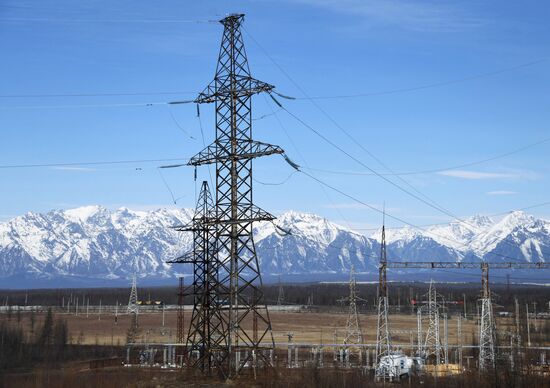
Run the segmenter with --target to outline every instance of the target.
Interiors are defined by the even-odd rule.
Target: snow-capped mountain
[[[100,206],[88,206],[68,210],[54,210],[46,214],[29,213],[0,224],[0,285],[13,285],[13,279],[32,285],[36,280],[83,279],[89,284],[107,280],[126,280],[135,272],[152,279],[168,279],[179,273],[190,273],[190,267],[166,264],[166,262],[191,249],[192,235],[176,231],[170,227],[188,222],[192,216],[192,209],[160,209],[148,212],[125,209],[110,210]],[[448,261],[471,260],[538,261],[550,256],[550,222],[519,212],[513,212],[497,221],[481,215],[443,225],[436,225],[423,230],[416,230],[409,227],[386,230],[389,260],[429,260]],[[375,274],[380,250],[380,231],[367,237],[315,215],[289,211],[279,216],[275,223],[261,223],[254,230],[254,237],[263,275],[318,275],[347,274],[352,266],[357,272]]]

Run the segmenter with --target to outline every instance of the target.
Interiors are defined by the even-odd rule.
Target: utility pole
[[[459,367],[462,368],[462,335],[461,320],[461,316],[459,313],[457,316],[457,333],[458,361]]]
[[[380,362],[383,357],[391,356],[391,342],[389,326],[388,311],[388,299],[387,276],[387,255],[385,233],[385,223],[383,221],[381,241],[381,251],[379,265],[378,303],[377,334],[375,360],[375,375],[377,380],[390,378],[390,374],[392,365],[385,364]]]
[[[517,297],[514,298],[515,306],[515,324],[516,328],[515,339],[515,355],[518,360],[520,358],[519,357],[521,349],[521,342],[520,321],[520,308],[519,303]]]
[[[448,343],[448,317],[446,312],[443,316],[444,318],[444,358],[446,366],[449,362],[448,353],[449,344]]]
[[[530,327],[529,312],[528,303],[526,303],[526,311],[527,329],[527,333],[528,347],[531,347]]]
[[[184,333],[184,281],[183,277],[179,277],[178,303],[177,314],[177,331],[176,340],[178,344],[185,344]]]
[[[495,327],[492,306],[491,296],[489,286],[489,267],[486,263],[482,263],[482,283],[481,316],[479,342],[479,366],[480,370],[484,370],[495,367]]]

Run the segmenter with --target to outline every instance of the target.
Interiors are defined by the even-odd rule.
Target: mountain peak
[[[490,217],[483,215],[478,214],[471,217],[470,217],[466,220],[468,224],[479,228],[483,228],[488,227],[494,224],[494,221]]]
[[[76,208],[65,210],[64,213],[67,217],[74,221],[82,222],[86,222],[89,218],[94,216],[99,213],[103,213],[107,211],[107,209],[101,206],[97,205],[90,205],[88,206],[84,206]]]

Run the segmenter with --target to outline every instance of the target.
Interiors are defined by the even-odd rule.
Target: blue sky
[[[367,172],[365,165],[381,173],[432,170],[442,171],[402,176],[406,183],[389,174],[388,179],[400,186],[409,185],[458,216],[500,213],[548,201],[550,140],[489,162],[444,171],[447,167],[474,162],[511,152],[549,138],[550,90],[549,5],[539,2],[314,0],[278,1],[87,1],[6,1],[0,5],[0,129],[0,166],[26,164],[186,158],[203,149],[195,105],[167,106],[163,102],[193,98],[213,78],[222,30],[221,24],[207,22],[233,12],[245,12],[245,42],[253,76],[277,86],[281,93],[303,99],[281,101],[287,109],[362,162],[362,166],[329,145],[263,96],[254,98],[254,117],[274,114],[254,122],[255,138],[282,146],[293,160],[305,167],[339,172],[307,170],[318,178],[379,209],[385,201],[388,212],[419,226],[451,219],[376,176],[343,174]],[[157,168],[161,163],[119,165],[0,169],[0,220],[27,212],[94,204],[141,209],[171,206],[172,199]],[[255,185],[256,204],[277,214],[289,209],[312,212],[357,229],[378,226],[382,216],[296,172],[287,180],[293,170],[278,156],[255,161],[255,179],[265,183],[287,182],[281,185]],[[180,206],[193,206],[195,191],[192,168],[164,170],[163,174]],[[200,115],[208,144],[214,135],[212,106],[202,106]],[[68,94],[149,93],[179,92],[173,95],[156,94],[121,96],[48,97],[35,95]],[[311,97],[373,93],[364,97],[308,100],[302,92]],[[550,218],[550,205],[528,210],[538,216]],[[344,135],[335,123],[360,143],[360,147]],[[206,168],[199,169],[199,180],[209,176]]]

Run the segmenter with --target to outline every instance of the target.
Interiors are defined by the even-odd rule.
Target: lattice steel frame
[[[375,374],[378,379],[380,378],[387,379],[390,375],[390,371],[379,363],[382,357],[391,355],[391,340],[389,327],[388,310],[387,264],[387,255],[385,233],[385,225],[382,226],[381,249],[379,268],[378,306],[377,335],[375,361],[377,366]]]
[[[174,227],[177,231],[186,232],[193,232],[193,250],[168,263],[181,263],[193,265],[193,281],[190,292],[193,297],[193,311],[190,323],[186,344],[188,351],[188,363],[207,373],[211,373],[213,368],[217,367],[222,374],[226,373],[222,365],[227,356],[227,349],[224,339],[227,334],[223,318],[220,313],[219,301],[217,295],[218,276],[217,272],[218,268],[216,256],[216,229],[212,223],[215,219],[215,209],[208,184],[205,180],[201,186],[200,192],[193,218],[189,224]]]
[[[440,316],[440,305],[438,302],[438,295],[433,280],[431,280],[428,293],[428,305],[421,307],[427,309],[428,321],[428,326],[423,346],[424,355],[427,361],[430,356],[435,356],[435,360],[436,366],[440,364],[443,357],[444,360],[443,348],[441,344],[440,328],[440,324],[439,320]]]
[[[479,342],[479,369],[484,370],[495,367],[496,356],[495,353],[495,338],[496,330],[492,307],[491,294],[489,286],[489,267],[486,263],[482,263],[482,288],[481,311]]]
[[[343,342],[345,344],[363,344],[363,336],[359,320],[357,309],[357,300],[359,299],[357,295],[355,273],[354,267],[352,265],[350,272],[349,289],[350,293],[348,298],[349,302],[349,306],[348,317],[346,325],[346,331]]]
[[[275,87],[251,77],[240,27],[245,16],[241,14],[233,14],[219,21],[225,26],[214,79],[196,99],[195,103],[214,103],[216,112],[216,139],[213,143],[190,160],[188,164],[194,166],[216,163],[216,175],[215,219],[209,225],[215,226],[217,275],[215,290],[218,303],[215,307],[221,320],[220,341],[226,348],[226,374],[230,376],[237,375],[249,361],[253,366],[270,363],[268,351],[274,348],[274,344],[269,313],[263,300],[262,281],[252,233],[253,222],[274,220],[272,215],[255,206],[252,201],[252,158],[284,153],[280,147],[252,140],[251,100],[254,94],[270,91]],[[241,359],[242,349],[245,355]]]

